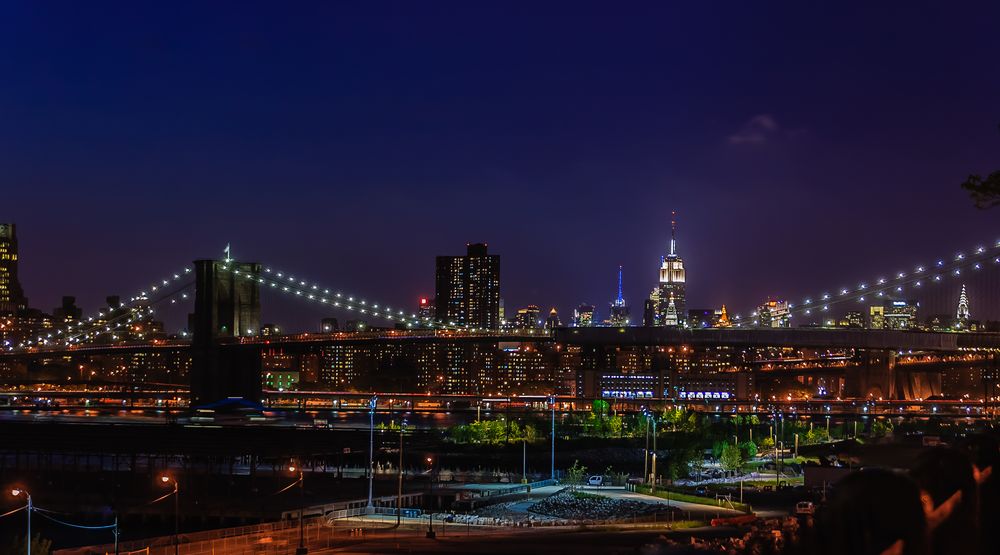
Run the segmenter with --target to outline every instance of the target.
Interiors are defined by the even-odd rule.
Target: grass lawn
[[[651,494],[649,486],[636,486],[636,492],[655,496],[660,498],[672,500],[716,507],[720,506],[717,500],[713,497],[705,497],[677,491],[671,489],[667,491],[660,489]],[[732,504],[735,509],[744,512],[750,512],[750,507],[746,504],[742,504],[734,501]],[[724,503],[722,506],[728,507],[728,503]]]

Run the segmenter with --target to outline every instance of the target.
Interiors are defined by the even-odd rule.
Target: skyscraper
[[[667,310],[671,298],[673,299],[675,314],[687,314],[686,303],[686,275],[683,260],[677,253],[676,244],[676,225],[675,212],[672,212],[670,248],[667,256],[661,258],[661,265],[658,284],[650,293],[649,304],[644,324],[648,326],[662,326],[667,325]]]
[[[610,315],[609,322],[611,326],[625,326],[629,324],[630,318],[630,310],[623,296],[622,271],[622,266],[619,266],[618,279],[618,286],[617,297],[610,305]]]
[[[468,244],[466,256],[438,256],[436,262],[436,287],[435,314],[438,321],[445,323],[477,328],[498,329],[500,325],[500,295],[499,256],[487,254],[487,244]]]
[[[970,316],[970,308],[965,286],[963,283],[961,290],[956,317],[956,328],[964,329],[968,327]]]
[[[12,314],[27,308],[27,302],[18,279],[18,245],[15,224],[0,223],[0,314]]]

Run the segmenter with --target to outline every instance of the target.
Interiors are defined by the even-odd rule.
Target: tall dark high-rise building
[[[436,262],[436,285],[435,318],[442,323],[480,328],[495,329],[500,328],[500,293],[499,256],[487,254],[487,244],[468,244],[466,256],[438,256]]]
[[[18,245],[15,224],[0,223],[0,314],[11,314],[27,309],[27,301],[25,297],[18,278]]]

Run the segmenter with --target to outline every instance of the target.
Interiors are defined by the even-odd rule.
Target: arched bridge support
[[[192,341],[191,406],[196,407],[235,397],[257,403],[262,399],[261,376],[261,359],[258,346],[242,345],[232,339],[257,334],[260,327],[260,293],[257,281],[250,279],[239,279],[236,273],[258,275],[261,269],[261,264],[229,261],[197,260],[195,264],[196,272],[195,312],[192,316],[193,337]]]

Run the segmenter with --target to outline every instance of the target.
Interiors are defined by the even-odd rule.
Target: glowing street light
[[[167,484],[173,481],[173,490],[172,494],[174,498],[174,536],[173,540],[174,546],[174,551],[175,555],[178,555],[179,547],[178,548],[179,528],[179,484],[175,479],[168,475],[163,475],[159,478],[163,484]]]
[[[17,497],[21,496],[22,494],[26,497],[27,503],[27,520],[26,543],[26,554],[31,555],[31,514],[33,510],[32,498],[29,492],[21,488],[15,488],[11,490],[12,496]]]
[[[299,522],[299,545],[296,551],[296,555],[305,555],[308,551],[304,544],[304,532],[303,515],[305,506],[304,487],[304,472],[302,468],[298,468],[293,464],[289,466],[288,470],[293,473],[298,471],[298,476],[297,481],[300,493]]]

